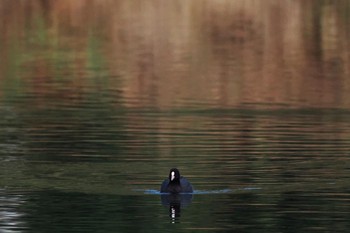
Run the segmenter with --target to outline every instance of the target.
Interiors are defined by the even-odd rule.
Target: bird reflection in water
[[[162,205],[169,208],[169,216],[171,220],[171,223],[180,223],[181,209],[186,207],[191,204],[193,198],[192,194],[163,194],[162,193],[161,198]]]

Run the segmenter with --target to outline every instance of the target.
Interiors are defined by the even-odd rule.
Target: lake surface
[[[0,232],[347,232],[350,228],[350,46],[348,40],[350,33],[350,4],[346,1],[256,1],[252,0],[170,1],[67,1],[0,1],[0,10],[3,20],[0,29]],[[195,187],[192,195],[165,195],[158,192],[171,167],[176,167]]]

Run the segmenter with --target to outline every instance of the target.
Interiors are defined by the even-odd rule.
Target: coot
[[[161,188],[160,192],[163,193],[174,193],[172,194],[179,193],[191,193],[193,192],[193,188],[189,181],[185,178],[180,176],[180,173],[178,169],[176,168],[171,168],[169,174],[169,178],[164,180],[161,186]]]

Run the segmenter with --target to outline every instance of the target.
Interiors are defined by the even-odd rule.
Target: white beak
[[[175,178],[175,172],[171,172],[171,180],[172,182]]]

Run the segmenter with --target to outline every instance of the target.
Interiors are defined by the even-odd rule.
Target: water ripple
[[[192,193],[191,194],[197,195],[220,194],[226,194],[233,193],[236,191],[250,191],[259,190],[262,188],[256,187],[244,187],[246,188],[235,189],[228,189],[210,190],[196,190]],[[140,191],[145,193],[143,194],[158,195],[168,195],[168,193],[162,193],[158,190],[150,189],[143,190],[141,189],[139,190],[134,190],[136,191]],[[188,193],[184,193],[182,194],[186,194]]]

